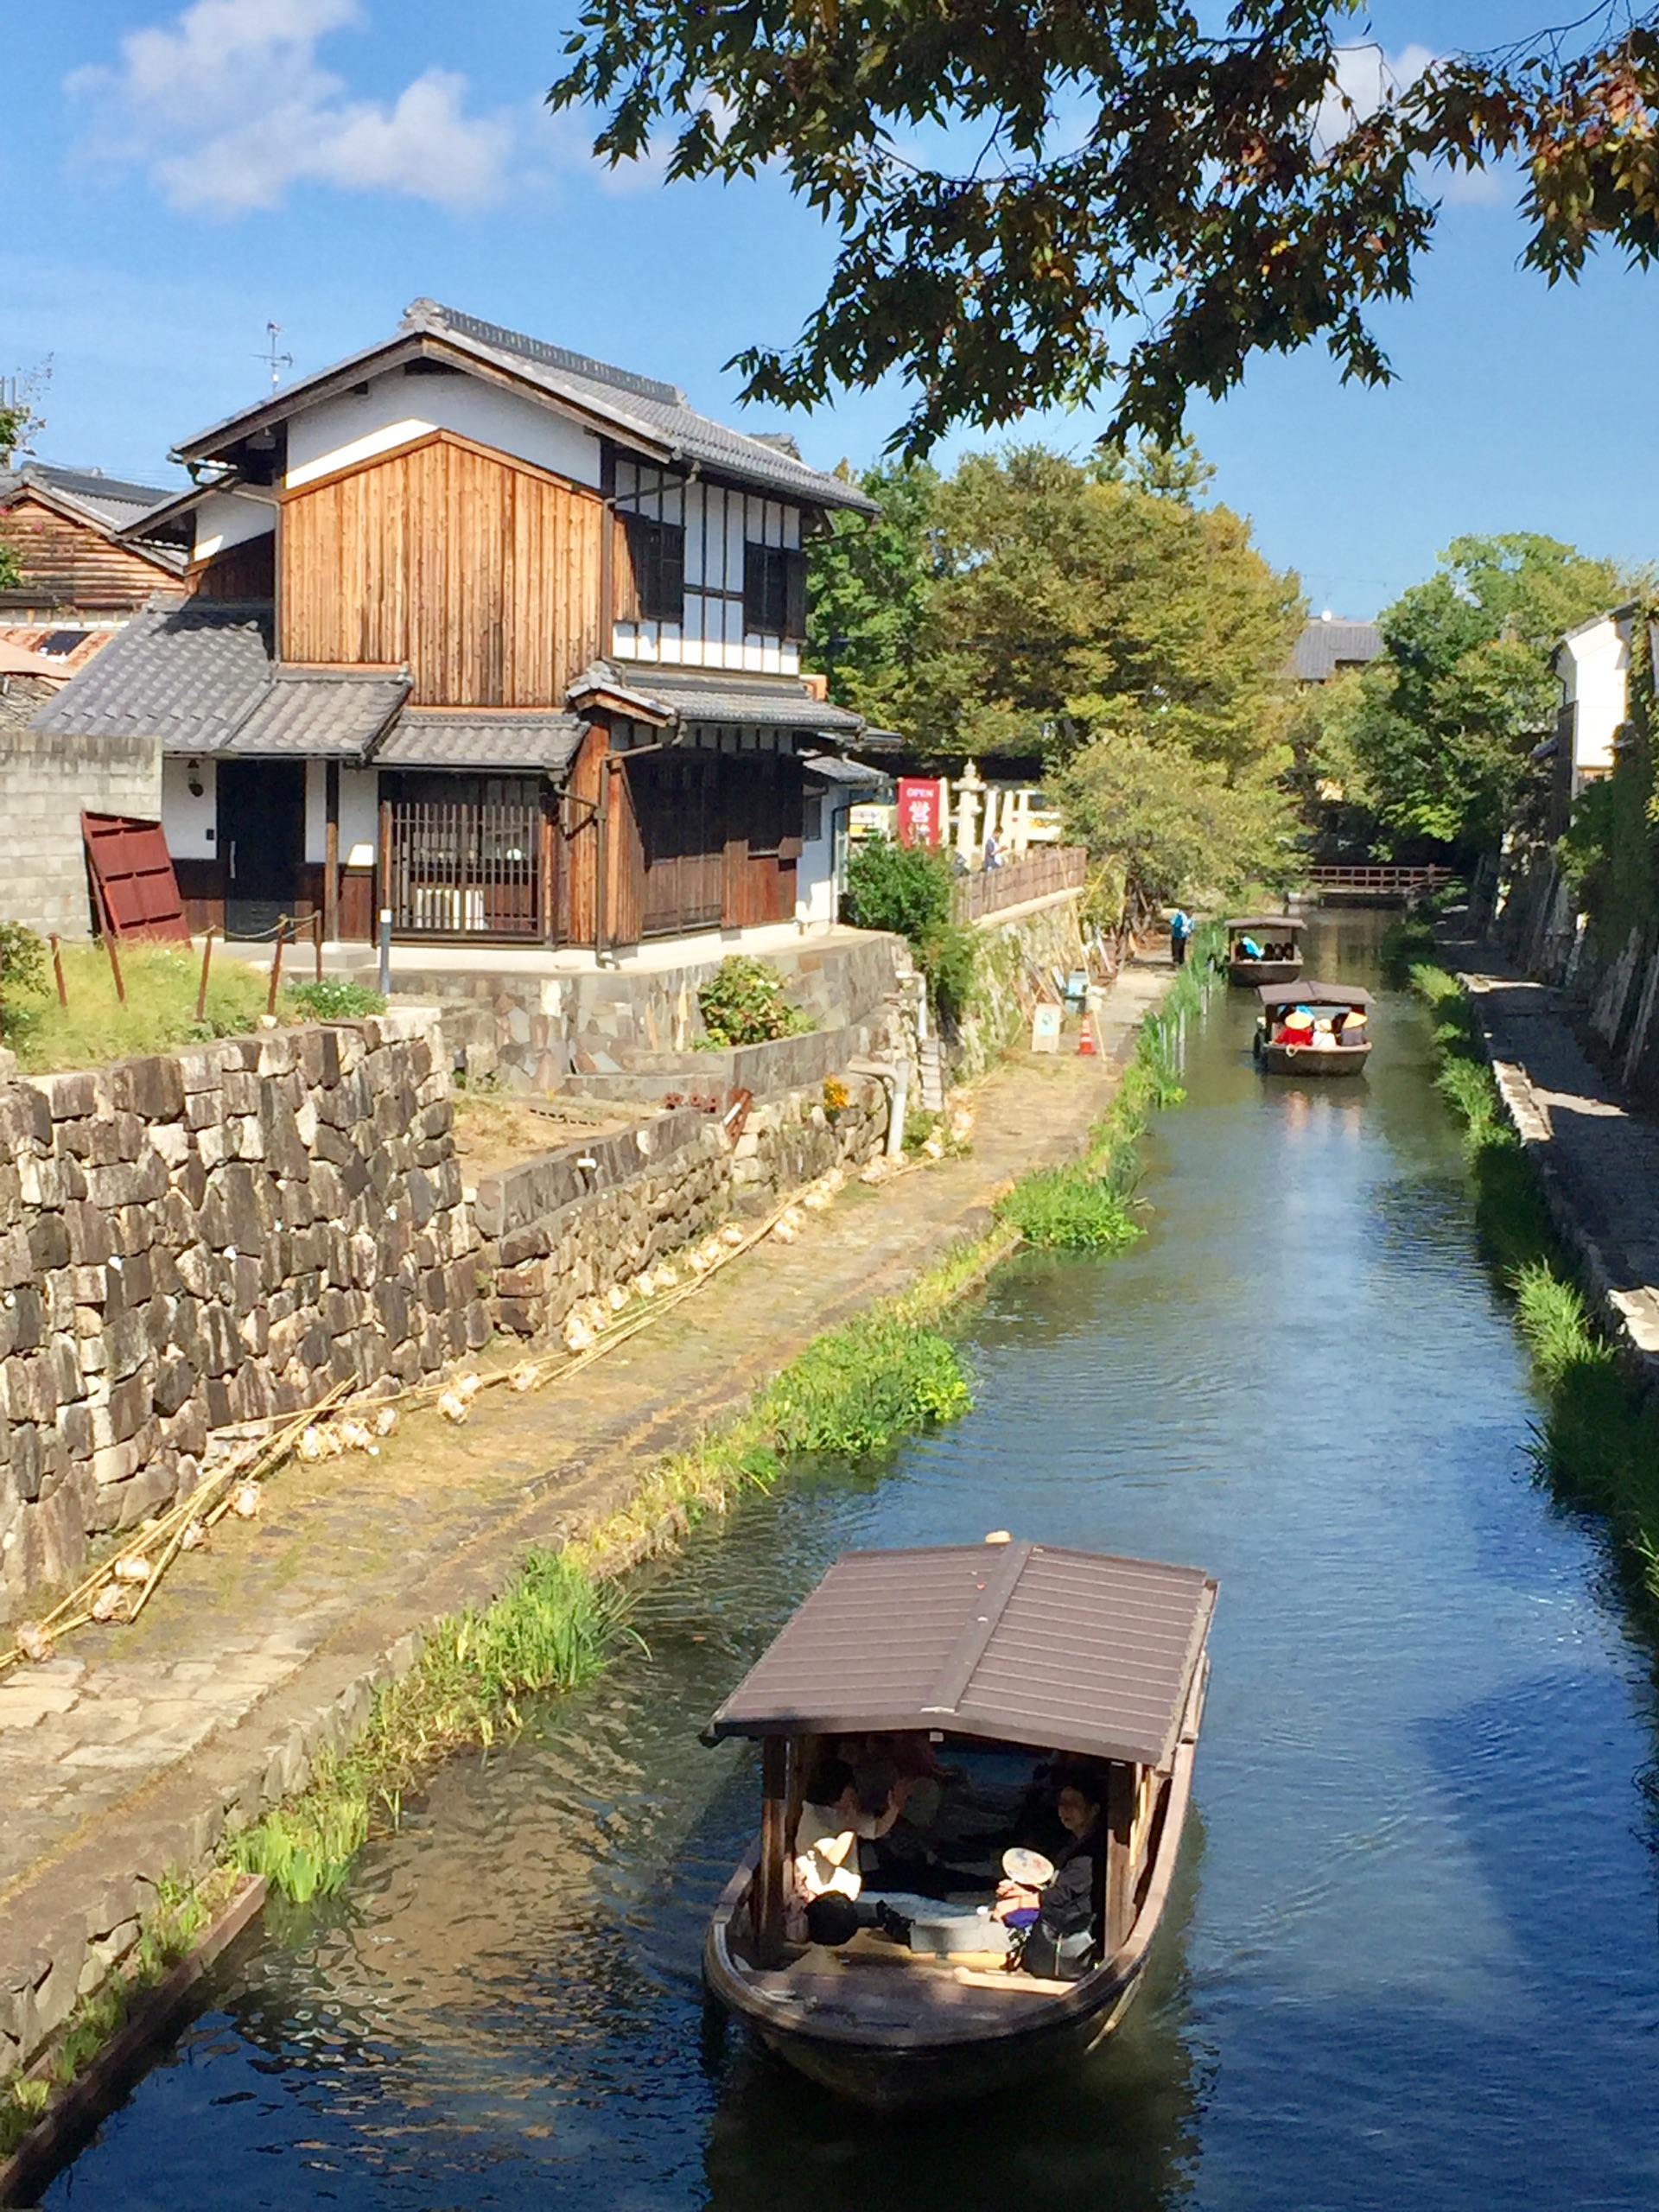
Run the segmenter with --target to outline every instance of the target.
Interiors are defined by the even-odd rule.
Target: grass
[[[43,2114],[55,2091],[73,2082],[124,2025],[136,2004],[183,1959],[227,1903],[236,1878],[234,1869],[219,1869],[201,1885],[166,1878],[159,1886],[156,1905],[143,1923],[137,1941],[120,1965],[95,1992],[79,1999],[52,2048],[48,2062],[27,2072],[16,2071],[0,2083],[0,2158],[8,2157]]]
[[[1454,975],[1419,958],[1408,963],[1410,984],[1433,1012],[1439,1088],[1460,1117],[1475,1184],[1477,1226],[1483,1245],[1511,1295],[1545,1406],[1533,1446],[1535,1468],[1571,1506],[1599,1513],[1608,1521],[1652,1599],[1659,1599],[1659,1409],[1637,1389],[1585,1299],[1551,1226],[1540,1185],[1485,1063],[1471,1009]]]
[[[60,950],[68,1005],[60,1006],[49,971],[45,988],[12,995],[6,1007],[6,1040],[29,1073],[95,1065],[126,1056],[158,1052],[185,1043],[256,1029],[267,1007],[268,976],[216,949],[203,1021],[194,1019],[200,957],[188,946],[130,944],[118,951],[127,997],[124,1004],[118,998],[107,956],[99,945],[64,945]]]

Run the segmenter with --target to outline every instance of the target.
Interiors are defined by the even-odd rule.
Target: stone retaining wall
[[[481,1237],[480,1262],[493,1281],[494,1317],[502,1328],[531,1338],[556,1331],[578,1300],[609,1291],[740,1211],[757,1210],[779,1194],[838,1166],[861,1165],[886,1135],[888,1100],[880,1080],[849,1077],[842,1080],[848,1103],[830,1115],[819,1084],[754,1104],[734,1143],[704,1112],[683,1107],[605,1140],[569,1146],[480,1180],[474,1210]]]
[[[476,1236],[453,1149],[449,1086],[429,1009],[353,1024],[319,1026],[217,1041],[167,1055],[0,1084],[0,1613],[16,1611],[31,1592],[74,1578],[94,1537],[132,1525],[194,1484],[212,1429],[309,1405],[331,1382],[413,1381],[486,1339],[491,1325],[477,1286]]]

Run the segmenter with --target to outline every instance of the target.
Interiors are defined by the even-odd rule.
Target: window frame
[[[768,545],[753,540],[745,542],[743,601],[746,634],[775,638],[785,642],[804,642],[806,635],[806,554],[802,549]]]

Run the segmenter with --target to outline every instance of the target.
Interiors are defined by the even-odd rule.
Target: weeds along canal
[[[512,1745],[454,1761],[338,1897],[283,1911],[223,1971],[216,2002],[45,2199],[51,2207],[588,2207],[817,2212],[836,2202],[910,2212],[1166,2207],[1652,2207],[1659,2195],[1659,1940],[1646,1776],[1654,1755],[1650,1656],[1621,1614],[1598,1530],[1560,1511],[1528,1471],[1531,1399],[1522,1347],[1477,1251],[1457,1130],[1431,1087],[1426,1020],[1403,997],[1383,998],[1368,1079],[1321,1089],[1258,1077],[1248,1055],[1251,1012],[1235,994],[1189,1042],[1189,1103],[1161,1117],[1145,1148],[1151,1235],[1118,1261],[1024,1258],[1000,1274],[968,1325],[980,1402],[970,1418],[872,1465],[803,1468],[642,1582],[637,1622],[648,1643],[585,1694],[539,1707]],[[1183,1873],[1149,1980],[1123,2032],[1080,2072],[1005,2101],[881,2125],[831,2103],[710,2023],[697,1975],[704,1916],[755,1817],[750,1753],[697,1744],[707,1715],[835,1554],[847,1546],[974,1540],[997,1525],[1034,1537],[1202,1563],[1221,1577],[1211,1696]],[[1374,984],[1375,917],[1317,925],[1314,964]]]

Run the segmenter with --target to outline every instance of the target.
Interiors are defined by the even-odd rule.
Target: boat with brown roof
[[[981,1545],[843,1554],[709,1724],[705,1741],[748,1736],[762,1746],[760,1834],[718,1900],[704,1948],[705,1980],[718,2001],[791,2067],[836,2094],[881,2109],[984,2094],[1092,2048],[1115,2028],[1133,1999],[1167,1901],[1186,1821],[1208,1671],[1207,1639],[1217,1586],[1202,1570],[995,1538]],[[866,1926],[830,1953],[789,1942],[791,1866],[807,1778],[818,1758],[852,1739],[867,1747],[931,1745],[946,1776],[932,1829],[957,1877],[984,1895],[940,1905],[938,1927]],[[1103,1799],[1089,1951],[1077,1980],[1026,1973],[988,1912],[1012,1808],[1033,1804],[1055,1755],[1086,1766]],[[869,1875],[861,1901],[868,1919],[880,1877]]]
[[[1227,933],[1227,966],[1230,982],[1242,988],[1293,981],[1301,974],[1303,961],[1301,938],[1304,925],[1300,918],[1281,914],[1234,918],[1224,925]]]
[[[1337,1077],[1356,1076],[1363,1070],[1371,1051],[1369,1016],[1372,1001],[1363,988],[1303,979],[1292,985],[1263,985],[1258,993],[1262,1007],[1254,1046],[1255,1059],[1267,1072],[1300,1077]],[[1298,1015],[1306,1016],[1306,1024],[1295,1021]]]

